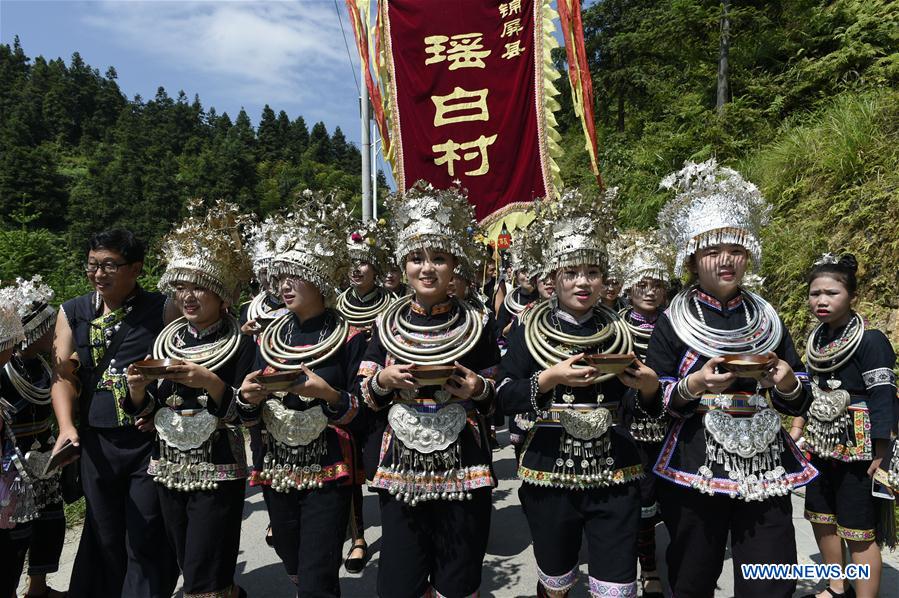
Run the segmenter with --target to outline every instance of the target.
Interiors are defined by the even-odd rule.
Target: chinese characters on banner
[[[544,29],[544,0],[382,0],[381,24],[390,88],[387,93],[395,155],[395,170],[398,186],[406,190],[421,178],[443,189],[457,179],[468,190],[479,220],[494,218],[553,192],[556,183],[548,136],[555,122],[547,107],[556,92],[544,71],[544,63],[554,40]]]

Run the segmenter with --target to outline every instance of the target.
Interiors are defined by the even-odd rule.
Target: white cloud
[[[168,1],[134,2],[108,0],[97,4],[89,3],[91,10],[82,13],[84,23],[113,37],[119,44],[142,53],[172,68],[217,79],[218,86],[230,88],[244,100],[273,103],[286,101],[327,105],[336,88],[355,91],[343,37],[332,0],[259,1],[255,2],[217,1],[182,2]],[[356,70],[358,65],[351,24],[345,12],[345,3],[339,0],[338,5]]]

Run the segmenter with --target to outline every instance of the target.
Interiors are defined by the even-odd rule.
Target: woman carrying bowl
[[[158,286],[172,297],[182,315],[162,330],[153,343],[152,359],[131,365],[126,372],[130,401],[122,406],[133,417],[154,417],[157,441],[148,470],[156,483],[166,533],[184,579],[183,590],[185,597],[211,596],[229,598],[247,595],[234,581],[238,552],[247,473],[246,455],[235,404],[237,389],[252,366],[256,350],[251,337],[241,334],[237,319],[228,311],[250,276],[250,265],[239,239],[237,207],[220,201],[202,216],[195,213],[200,205],[191,205],[191,216],[163,240],[163,255],[167,266]]]
[[[684,169],[663,179],[662,187],[676,189],[677,195],[660,212],[658,219],[663,238],[676,256],[675,275],[688,269],[694,282],[673,298],[669,307],[658,319],[648,345],[647,362],[661,377],[661,401],[673,420],[653,471],[665,482],[657,485],[663,518],[672,539],[667,552],[669,584],[677,596],[713,597],[729,537],[734,562],[735,592],[738,596],[788,597],[796,587],[794,579],[744,579],[739,565],[759,563],[796,563],[796,548],[789,491],[810,482],[817,473],[782,429],[780,411],[794,416],[803,412],[809,396],[808,381],[789,334],[771,304],[741,285],[751,260],[759,264],[761,251],[759,235],[771,209],[757,188],[734,171],[711,160],[700,164],[688,163]]]
[[[388,424],[382,436],[379,463],[370,487],[380,495],[382,538],[378,576],[378,595],[393,598],[417,598],[431,591],[440,596],[471,596],[479,589],[490,524],[491,491],[495,484],[484,416],[490,413],[494,392],[491,374],[499,359],[491,318],[485,310],[448,295],[455,267],[470,249],[473,211],[459,188],[440,191],[421,181],[405,193],[390,200],[392,239],[397,261],[402,264],[413,293],[394,302],[381,317],[359,371],[359,396],[371,410],[388,412]]]
[[[597,199],[574,190],[564,193],[559,201],[538,203],[536,220],[529,226],[527,238],[533,242],[527,264],[553,278],[556,295],[531,307],[523,324],[514,329],[498,375],[498,400],[505,413],[536,413],[536,422],[527,435],[519,462],[518,475],[523,482],[518,492],[533,538],[538,577],[537,596],[565,596],[577,581],[581,536],[587,536],[590,593],[595,596],[636,596],[637,533],[640,510],[638,479],[644,474],[635,442],[619,418],[622,402],[636,392],[640,401],[655,401],[658,380],[654,372],[634,359],[631,335],[617,312],[599,303],[608,263],[607,244],[612,231],[614,189]]]
[[[262,444],[253,456],[252,485],[262,485],[272,527],[272,543],[300,597],[340,596],[339,572],[352,492],[353,452],[347,428],[359,412],[357,399],[350,392],[366,342],[363,334],[352,335],[346,318],[326,306],[336,298],[338,286],[345,280],[348,259],[344,234],[349,225],[347,209],[334,197],[305,192],[285,220],[269,270],[273,289],[277,289],[288,313],[274,320],[261,334],[255,368],[243,381],[237,409],[247,425],[260,425]]]

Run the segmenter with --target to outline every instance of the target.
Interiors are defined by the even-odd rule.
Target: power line
[[[361,95],[361,91],[352,60],[351,54],[344,29],[341,14],[338,5],[337,0],[334,0],[334,4],[344,41],[348,59],[353,75],[354,82],[357,89],[357,94]]]

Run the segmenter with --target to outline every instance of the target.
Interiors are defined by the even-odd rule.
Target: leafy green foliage
[[[17,40],[11,45],[0,45],[0,280],[41,273],[63,298],[86,289],[80,267],[84,245],[90,235],[106,227],[127,226],[152,245],[182,217],[187,198],[226,199],[261,215],[288,204],[301,190],[340,188],[350,191],[356,204],[360,203],[360,152],[337,127],[331,134],[323,122],[315,123],[310,131],[301,115],[294,120],[266,105],[256,130],[244,109],[232,120],[228,114],[204,109],[198,96],[190,100],[183,91],[173,98],[161,86],[151,100],[125,98],[118,86],[116,69],[110,67],[103,76],[75,53],[67,65],[62,59],[28,58]],[[145,282],[151,284],[156,272],[154,256],[146,263]],[[381,178],[380,196],[387,192],[386,180]]]
[[[718,57],[720,2],[709,0],[599,0],[584,9],[585,40],[595,88],[601,171],[606,184],[620,186],[622,203],[619,219],[622,226],[644,228],[655,226],[658,209],[669,197],[657,190],[660,179],[689,160],[703,160],[712,156],[743,171],[775,206],[775,219],[767,234],[762,275],[766,277],[766,295],[776,302],[797,337],[810,322],[805,305],[805,275],[815,257],[824,251],[853,251],[861,263],[860,303],[862,311],[899,343],[899,300],[896,295],[899,245],[895,224],[899,215],[899,90],[899,6],[887,0],[734,0],[730,10],[729,80],[732,97],[720,115],[715,110],[716,70]],[[566,156],[559,162],[566,184],[590,184],[580,127],[570,109],[559,116]]]

